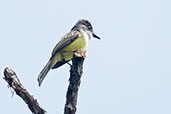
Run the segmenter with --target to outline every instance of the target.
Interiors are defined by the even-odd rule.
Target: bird
[[[88,20],[84,19],[82,19],[78,21],[66,35],[64,35],[61,39],[56,45],[53,50],[50,58],[46,65],[44,67],[39,74],[37,79],[40,87],[42,83],[47,74],[50,70],[51,69],[55,69],[67,63],[72,59],[73,53],[76,50],[86,50],[86,48],[88,45],[90,39],[94,38],[101,39],[100,37],[96,35],[93,31],[93,28],[91,24]]]

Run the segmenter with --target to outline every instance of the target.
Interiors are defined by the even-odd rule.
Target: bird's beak
[[[97,35],[93,33],[93,37],[98,39],[102,39],[101,38],[97,36]]]

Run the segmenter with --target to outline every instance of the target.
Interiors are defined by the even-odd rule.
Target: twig
[[[82,68],[83,70],[83,64],[85,56],[85,50],[84,52],[80,51],[77,51],[73,56],[71,69],[70,72],[70,80],[69,78],[70,83],[69,84],[67,93],[66,98],[66,102],[64,110],[64,114],[75,114],[76,112],[77,99],[79,86],[80,86],[82,73],[83,73]]]
[[[27,91],[22,85],[19,80],[16,74],[12,69],[6,68],[5,67],[4,74],[5,78],[4,76],[5,81],[9,84],[9,86],[13,88],[17,95],[21,97],[25,102],[28,106],[31,111],[35,114],[44,114],[47,112],[42,108],[40,107],[36,99],[34,99],[32,95],[30,95]]]

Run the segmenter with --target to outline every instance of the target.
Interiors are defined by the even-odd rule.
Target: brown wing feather
[[[63,37],[61,39],[57,44],[54,49],[53,49],[51,58],[55,57],[53,56],[56,55],[56,53],[57,53],[62,49],[70,44],[77,38],[78,38],[79,34],[79,31],[75,30],[72,30],[72,31],[68,33]]]

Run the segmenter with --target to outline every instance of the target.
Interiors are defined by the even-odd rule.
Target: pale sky
[[[87,50],[87,57],[84,63],[84,71],[78,97],[77,114],[171,114],[171,6],[171,0],[93,0],[88,0],[84,1],[78,0],[22,0],[0,0],[0,50],[1,54],[0,65],[1,76],[0,83],[0,88],[1,92],[0,97],[0,113],[5,114],[32,114],[25,103],[16,94],[12,97],[10,90],[7,86],[7,83],[2,79],[4,68],[8,66],[16,72],[20,80],[24,86],[38,101],[45,110],[50,114],[62,114],[63,112],[66,99],[66,93],[68,85],[69,73],[70,68],[69,65],[65,65],[55,70],[50,70],[41,87],[38,87],[37,76],[48,60],[54,47],[61,37],[66,34],[79,19],[88,19],[92,24],[95,32],[103,40],[92,39]]]

